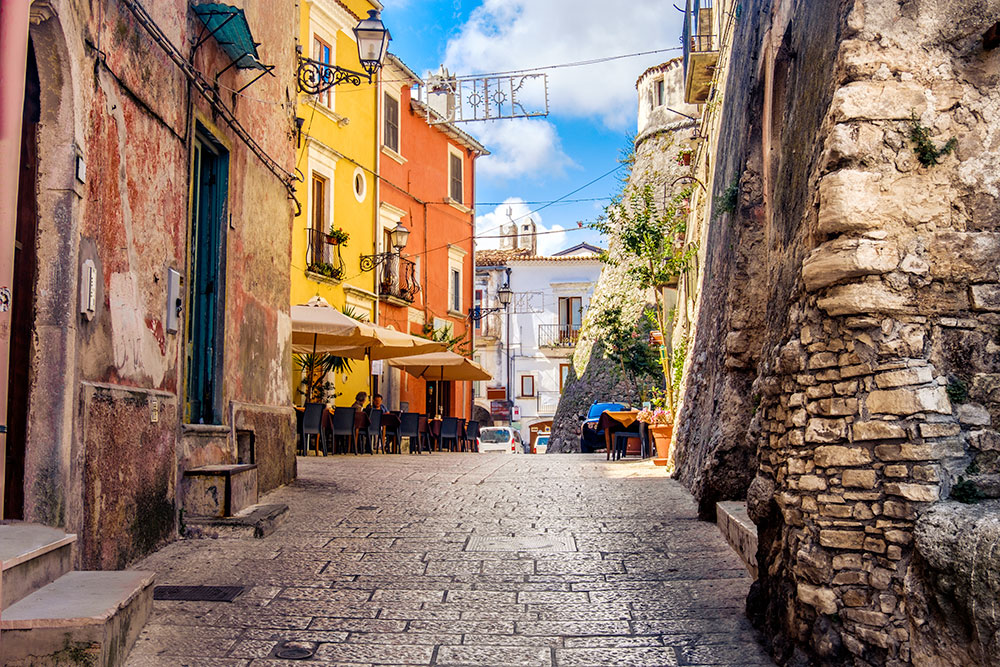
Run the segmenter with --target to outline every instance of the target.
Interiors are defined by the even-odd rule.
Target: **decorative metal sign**
[[[297,74],[299,90],[308,94],[318,94],[342,83],[348,83],[355,86],[361,85],[362,80],[366,80],[370,83],[372,79],[371,75],[354,71],[334,65],[320,62],[310,58],[299,57],[298,62]]]
[[[446,69],[440,74],[432,75],[421,88],[421,100],[428,105],[428,120],[430,124],[452,123],[547,116],[549,111],[547,74],[527,74],[475,77],[459,77],[449,75]],[[536,105],[526,100],[540,100]]]

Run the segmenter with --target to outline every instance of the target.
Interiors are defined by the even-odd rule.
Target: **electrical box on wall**
[[[167,298],[166,321],[165,330],[169,333],[177,333],[179,325],[179,320],[183,305],[181,293],[181,275],[176,269],[167,268]]]
[[[97,290],[97,272],[94,260],[88,259],[83,262],[81,267],[80,288],[80,310],[82,317],[88,321],[92,321],[96,314]]]

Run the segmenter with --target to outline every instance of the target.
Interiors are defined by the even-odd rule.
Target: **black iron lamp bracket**
[[[374,270],[378,266],[398,256],[396,253],[390,252],[384,252],[371,255],[360,255],[360,269],[365,272]]]
[[[469,318],[471,321],[478,322],[492,313],[501,312],[505,310],[505,307],[482,308],[478,306],[469,309]]]
[[[372,83],[372,75],[351,70],[335,65],[321,62],[310,58],[299,57],[297,71],[298,87],[301,92],[314,95],[324,92],[337,85],[347,83],[360,87],[362,80]]]

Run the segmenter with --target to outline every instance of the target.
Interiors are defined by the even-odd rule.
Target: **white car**
[[[478,441],[478,452],[499,451],[504,451],[512,453],[520,453],[523,447],[520,432],[516,429],[509,427],[485,427],[481,429]]]
[[[538,436],[535,443],[535,453],[540,454],[546,454],[550,436],[549,434],[544,434]]]

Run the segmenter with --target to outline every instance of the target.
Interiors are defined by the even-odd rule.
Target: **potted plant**
[[[676,159],[677,164],[684,166],[689,166],[691,162],[693,155],[693,149],[689,148],[684,148],[680,150]]]
[[[327,243],[334,245],[346,245],[349,238],[349,233],[338,227],[331,227],[330,231],[326,238]]]
[[[656,450],[656,456],[653,464],[660,466],[666,466],[669,459],[670,442],[672,435],[673,416],[670,410],[660,407],[642,409],[637,416],[638,421],[647,424]]]

